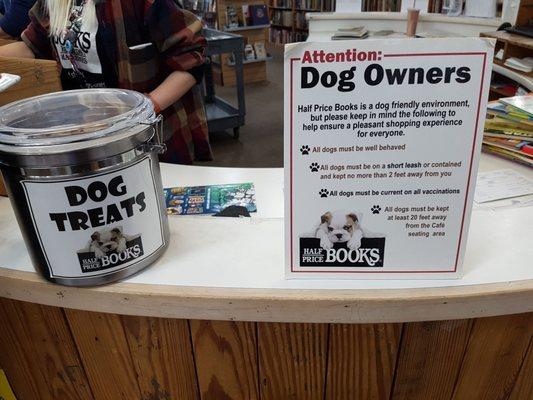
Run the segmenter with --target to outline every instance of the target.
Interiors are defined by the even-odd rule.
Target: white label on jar
[[[153,254],[165,244],[163,231],[161,210],[159,204],[162,193],[157,193],[151,160],[148,156],[133,164],[120,169],[84,178],[49,181],[22,181],[34,225],[51,277],[78,278],[99,276],[127,268],[140,262]]]

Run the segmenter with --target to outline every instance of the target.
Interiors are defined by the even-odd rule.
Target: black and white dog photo
[[[320,218],[320,222],[315,232],[315,237],[320,239],[320,246],[326,250],[333,248],[334,243],[346,243],[349,250],[358,250],[361,246],[361,239],[365,236],[360,224],[360,216],[355,212],[336,211],[332,212],[328,211],[323,214]]]
[[[127,248],[127,241],[132,239],[130,237],[125,235],[122,230],[122,227],[116,227],[110,230],[96,231],[91,234],[89,243],[86,248],[80,251],[93,252],[96,258],[102,258],[108,253],[114,251],[119,253],[124,252]]]

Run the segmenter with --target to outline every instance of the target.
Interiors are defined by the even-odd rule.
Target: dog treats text
[[[126,218],[132,217],[136,212],[141,213],[146,209],[145,194],[143,191],[133,196],[121,199],[121,201],[86,210],[79,210],[56,213],[49,213],[50,220],[56,223],[57,229],[62,232],[69,229],[73,231],[85,230],[118,222]],[[78,207],[83,205],[89,200],[95,203],[100,203],[109,198],[115,198],[122,197],[128,194],[127,189],[122,176],[116,176],[107,183],[100,181],[95,181],[89,184],[86,188],[81,186],[74,185],[65,187],[65,192],[68,202],[71,207]]]

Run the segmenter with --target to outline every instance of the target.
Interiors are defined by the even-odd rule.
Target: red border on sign
[[[485,71],[487,52],[448,52],[446,53],[414,53],[386,54],[382,57],[407,57],[438,56],[466,56],[470,55],[477,56],[483,56],[480,87],[479,92],[477,112],[474,132],[473,136],[467,183],[467,188],[465,192],[465,198],[463,206],[463,211],[456,256],[453,269],[443,270],[410,270],[380,271],[334,270],[330,269],[326,270],[295,270],[294,264],[293,221],[293,65],[295,61],[299,61],[301,58],[291,58],[290,61],[290,218],[290,254],[291,272],[296,273],[345,273],[358,274],[369,273],[373,274],[386,273],[453,273],[457,271],[457,266],[459,258],[467,204],[471,181],[472,163],[474,155],[476,136],[478,129],[479,118]]]

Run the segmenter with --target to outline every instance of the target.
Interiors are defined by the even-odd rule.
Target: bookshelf
[[[335,0],[269,0],[269,14],[271,23],[270,28],[270,42],[276,44],[281,44],[305,41],[308,35],[308,24],[305,16],[307,13],[320,12],[327,12],[335,10]]]
[[[257,24],[253,25],[244,21],[243,6],[262,5],[266,5],[264,0],[216,0],[217,6],[217,22],[219,30],[238,34],[244,37],[244,45],[249,44],[253,45],[262,42],[265,46],[268,39],[268,34],[269,24]],[[236,83],[234,65],[229,54],[222,54],[219,58],[213,59],[213,77],[216,83],[226,86],[234,86]],[[265,57],[260,59],[244,60],[243,67],[244,83],[262,82],[267,80],[266,66],[266,62],[269,58]],[[227,13],[228,7],[233,7],[237,14],[239,26],[228,26]]]
[[[413,0],[361,0],[361,12],[400,12],[402,9],[402,2],[407,2],[408,8],[411,4]],[[427,13],[443,14],[446,13],[446,0],[427,0]],[[503,0],[496,1],[497,15],[501,15],[502,13]],[[463,3],[462,10],[466,10],[466,6]],[[420,2],[419,0],[418,4],[420,7]],[[487,7],[489,3],[487,2]]]

